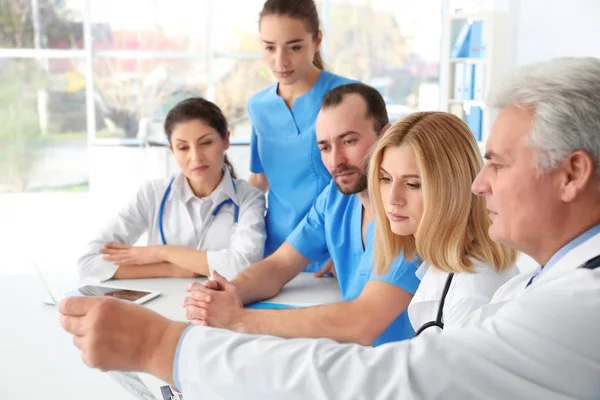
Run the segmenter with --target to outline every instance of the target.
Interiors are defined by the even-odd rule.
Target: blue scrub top
[[[315,124],[323,96],[331,89],[354,81],[323,70],[313,87],[305,94],[297,98],[290,109],[278,94],[276,84],[252,96],[248,104],[248,110],[252,127],[250,165],[250,171],[254,173],[265,173],[270,186],[267,200],[266,231],[265,256],[270,255],[281,245],[306,214],[315,200],[331,179],[331,175],[323,164],[316,141]],[[312,263],[305,271],[318,271],[324,263]]]
[[[416,292],[420,282],[415,275],[416,269],[415,262],[404,260],[402,255],[395,259],[388,273],[378,277],[373,270],[373,253],[374,221],[369,224],[366,234],[366,248],[362,243],[362,204],[357,195],[345,195],[340,192],[332,180],[315,202],[301,223],[286,239],[290,244],[306,257],[312,260],[324,260],[331,256],[335,265],[339,285],[345,301],[350,301],[356,299],[370,280],[380,280],[394,285],[412,294]],[[414,336],[414,331],[410,323],[406,309],[392,323],[374,343],[375,346],[389,342],[407,339]]]

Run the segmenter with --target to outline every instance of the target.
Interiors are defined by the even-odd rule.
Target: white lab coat
[[[443,315],[444,331],[459,327],[473,311],[490,302],[496,290],[519,273],[516,267],[499,273],[494,270],[493,266],[475,259],[470,259],[473,263],[473,273],[455,273],[444,305]],[[448,274],[432,266],[424,261],[417,271],[417,276],[422,276],[420,284],[408,307],[408,313],[411,324],[416,332],[424,324],[435,320]],[[434,331],[440,329],[433,327],[426,329]]]
[[[442,335],[425,332],[417,338],[371,348],[353,344],[340,344],[328,339],[298,339],[286,340],[274,337],[239,334],[213,328],[189,327],[180,342],[175,362],[175,380],[187,400],[206,399],[309,399],[313,400],[360,399],[544,399],[599,399],[600,392],[600,270],[575,269],[600,252],[600,235],[596,235],[571,251],[546,274],[542,274],[530,288],[513,289],[494,313],[478,323],[447,332]]]
[[[86,245],[84,253],[78,261],[79,274],[81,278],[90,278],[102,281],[112,278],[117,268],[113,263],[102,259],[103,254],[98,253],[106,242],[116,242],[134,245],[144,232],[148,234],[148,245],[163,245],[159,230],[159,211],[162,200],[170,182],[174,179],[170,193],[166,202],[163,218],[163,230],[167,244],[206,250],[209,270],[215,270],[228,279],[232,279],[243,270],[263,257],[265,237],[265,196],[261,191],[242,179],[236,179],[234,189],[229,171],[225,168],[225,173],[221,182],[210,196],[209,207],[197,208],[199,215],[192,215],[194,209],[188,208],[187,203],[193,195],[184,175],[180,173],[173,177],[145,182],[136,195],[99,233],[96,238]],[[230,198],[239,208],[238,224],[234,223],[235,207],[231,204],[225,204],[213,218],[212,213],[221,202]]]

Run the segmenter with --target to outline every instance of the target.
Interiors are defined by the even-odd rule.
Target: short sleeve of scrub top
[[[404,259],[403,255],[399,255],[392,263],[388,272],[380,276],[374,271],[374,222],[371,222],[367,229],[366,236],[367,248],[358,268],[358,272],[344,297],[347,302],[357,298],[369,281],[382,281],[393,285],[413,295],[416,291],[420,283],[420,281],[415,274],[417,269],[416,260],[409,261]],[[374,342],[373,346],[377,346],[385,343],[407,339],[415,335],[409,319],[407,309],[392,322],[380,337]]]
[[[324,261],[328,259],[329,255],[326,237],[325,214],[329,193],[331,189],[331,184],[318,196],[311,208],[304,218],[288,237],[287,241],[305,257],[312,261]]]
[[[331,176],[323,164],[316,141],[315,123],[323,96],[330,90],[338,86],[356,81],[333,74],[327,71],[322,71],[317,81],[309,91],[296,99],[291,109],[277,93],[277,83],[251,97],[248,104],[249,115],[253,130],[251,144],[251,171],[255,173],[264,172],[269,183],[268,204],[266,219],[267,238],[265,245],[265,256],[270,255],[283,243],[304,217],[317,197],[331,180]],[[318,270],[321,264],[306,269],[310,271]]]

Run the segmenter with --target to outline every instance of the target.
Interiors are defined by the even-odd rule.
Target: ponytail
[[[224,153],[224,163],[228,169],[232,178],[237,179],[237,175],[236,174],[233,166],[229,160],[226,153],[225,155]]]
[[[317,51],[314,56],[313,63],[317,68],[323,71],[324,70],[325,70],[324,64],[320,51]]]

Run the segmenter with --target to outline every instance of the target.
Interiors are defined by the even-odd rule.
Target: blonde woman
[[[405,117],[387,130],[373,149],[369,173],[369,191],[375,210],[375,265],[379,273],[385,273],[392,260],[402,252],[407,259],[418,258],[421,263],[417,271],[421,283],[408,308],[409,319],[417,335],[429,327],[452,329],[462,324],[470,313],[490,301],[496,289],[518,273],[515,267],[516,252],[491,240],[487,234],[490,223],[484,198],[471,194],[471,185],[482,165],[481,157],[474,137],[465,123],[454,115],[441,112],[420,112]]]

